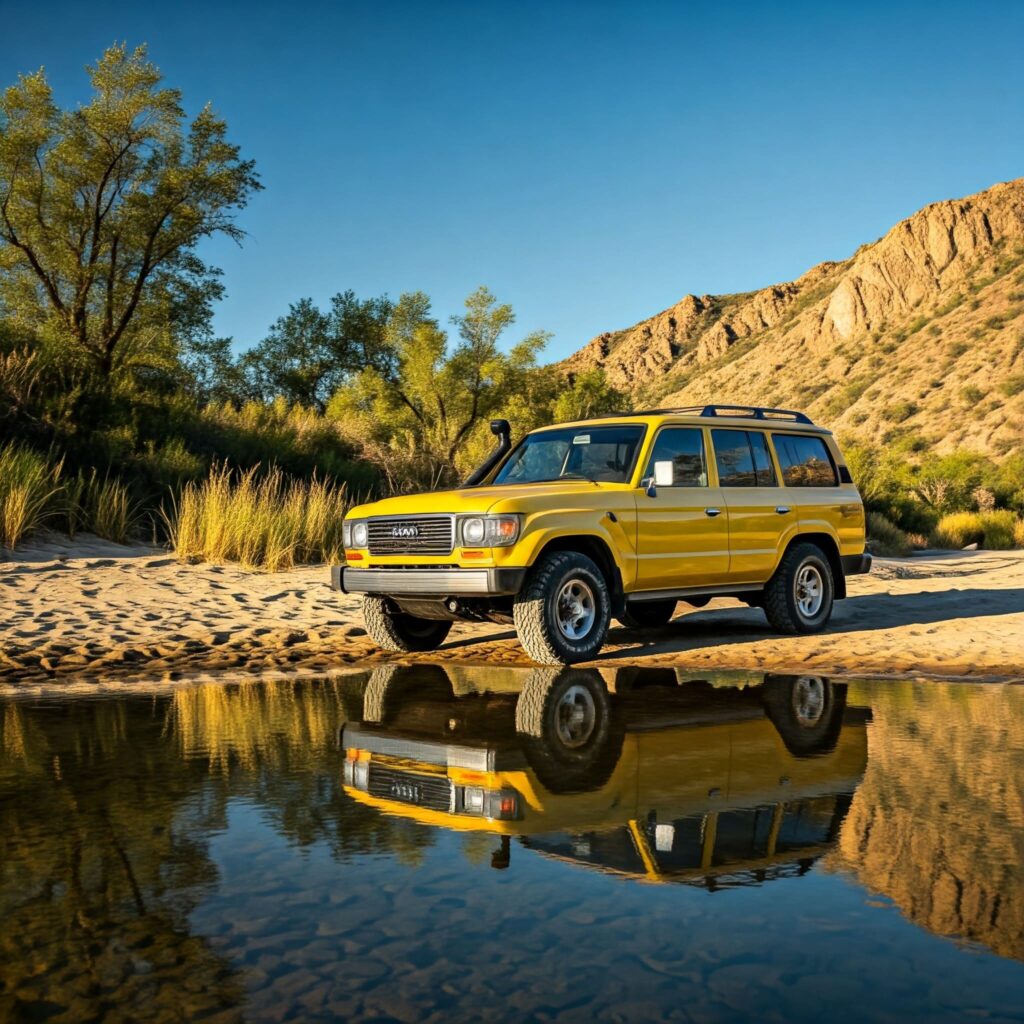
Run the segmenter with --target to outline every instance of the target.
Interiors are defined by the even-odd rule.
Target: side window
[[[644,474],[645,478],[655,476],[655,462],[671,462],[673,467],[673,481],[671,486],[688,487],[706,487],[708,483],[703,437],[703,431],[695,428],[664,428],[658,435],[647,467]]]
[[[830,487],[838,484],[836,469],[823,439],[815,436],[774,434],[773,439],[785,485],[796,487]]]
[[[760,432],[721,429],[712,431],[720,487],[774,486],[776,482],[765,435]]]

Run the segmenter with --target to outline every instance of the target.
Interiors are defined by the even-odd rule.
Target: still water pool
[[[0,1020],[459,1020],[906,1021],[1024,1020],[1024,688],[737,674],[698,677],[670,670],[536,671],[388,667],[322,680],[206,684],[127,696],[10,699],[0,705]]]

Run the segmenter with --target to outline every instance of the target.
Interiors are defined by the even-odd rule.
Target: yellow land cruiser
[[[665,625],[681,599],[699,607],[715,596],[733,596],[764,610],[770,624],[781,633],[821,631],[830,618],[834,599],[846,597],[846,576],[869,571],[863,504],[832,434],[799,412],[761,408],[706,406],[618,415],[536,429],[512,447],[506,420],[490,423],[499,443],[492,455],[457,489],[390,498],[351,509],[344,523],[345,565],[332,568],[332,586],[346,593],[363,593],[367,632],[383,649],[399,652],[432,650],[443,643],[455,619],[512,622],[528,655],[541,664],[568,664],[592,659],[601,649],[612,617],[631,628]]]

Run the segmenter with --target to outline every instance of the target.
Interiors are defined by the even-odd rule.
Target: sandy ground
[[[252,573],[230,565],[185,565],[152,546],[117,546],[89,537],[57,538],[31,543],[0,562],[0,693],[58,681],[86,685],[133,678],[170,681],[229,670],[234,674],[323,673],[385,659],[364,634],[358,599],[331,592],[325,567],[303,568],[280,574]],[[613,627],[599,663],[801,671],[851,675],[935,675],[984,679],[1024,679],[1024,552],[958,552],[876,561],[872,575],[850,579],[850,598],[839,603],[825,635],[782,638],[769,632],[761,612],[723,598],[698,611],[680,603],[676,619],[667,627],[642,632]],[[442,650],[407,660],[513,665],[529,665],[509,626],[457,624]]]

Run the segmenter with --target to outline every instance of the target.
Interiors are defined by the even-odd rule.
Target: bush
[[[986,549],[995,550],[1005,550],[1013,548],[1015,544],[1015,529],[1018,523],[1018,519],[1012,511],[1003,509],[981,513],[982,527],[984,532],[983,545]]]
[[[960,550],[971,544],[980,544],[984,541],[985,533],[981,514],[974,512],[958,512],[945,515],[938,522],[931,539],[933,547]]]
[[[911,544],[906,534],[882,514],[875,512],[869,512],[867,516],[867,534],[871,543],[872,551],[884,556],[906,556],[911,551]]]
[[[303,563],[339,561],[342,555],[342,521],[349,503],[346,488],[312,478],[311,482],[289,481],[277,467],[260,477],[257,466],[240,474],[223,465],[214,466],[205,480],[187,484],[163,515],[174,552],[182,560],[196,558],[214,562],[237,561],[246,567],[278,571]]]
[[[944,516],[939,522],[932,536],[932,542],[937,548],[961,549],[975,543],[988,550],[1006,550],[1024,543],[1024,521],[1007,508],[984,512],[961,512]]]
[[[60,512],[63,489],[60,480],[63,468],[63,460],[55,462],[27,448],[11,443],[0,447],[0,544],[9,549],[14,548],[24,537]]]

